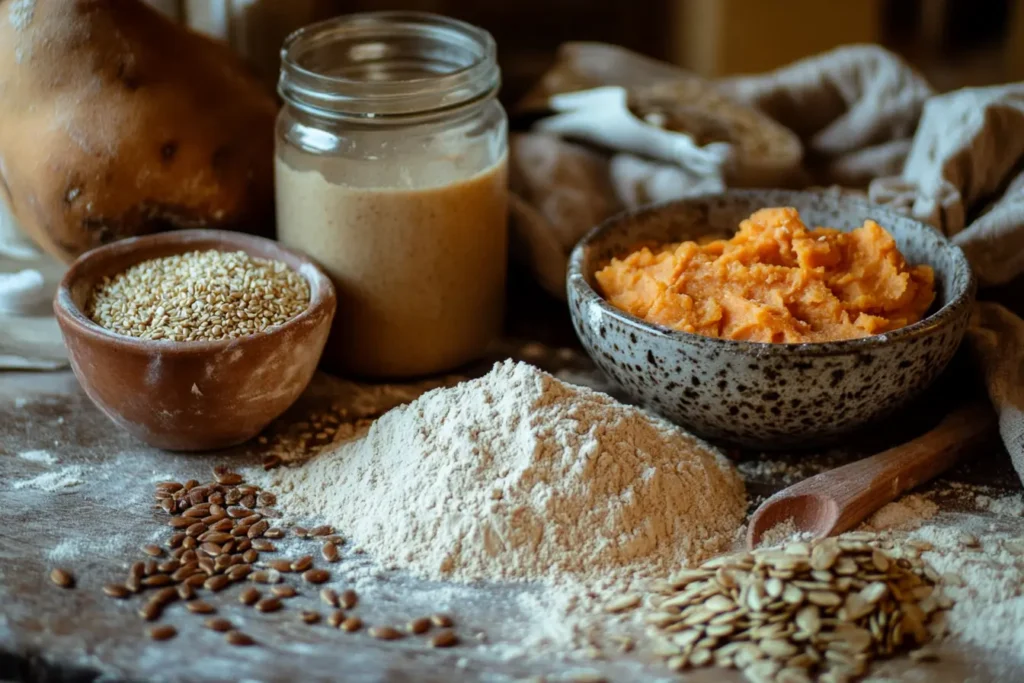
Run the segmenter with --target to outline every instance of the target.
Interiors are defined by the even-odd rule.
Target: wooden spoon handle
[[[993,430],[994,414],[990,406],[980,402],[972,402],[955,410],[945,417],[938,426],[918,438],[875,455],[817,475],[795,485],[784,491],[788,497],[804,494],[814,494],[834,501],[838,509],[838,515],[830,533],[838,534],[856,525],[879,508],[897,498],[900,494],[933,478],[951,467],[964,452]]]

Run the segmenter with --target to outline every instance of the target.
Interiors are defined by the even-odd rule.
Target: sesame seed
[[[231,252],[208,250],[187,253],[143,261],[112,277],[105,277],[91,294],[86,309],[87,316],[98,324],[118,334],[152,340],[164,339],[182,342],[229,339],[269,330],[302,313],[310,302],[310,289],[305,279],[282,262],[253,257],[241,251]]]

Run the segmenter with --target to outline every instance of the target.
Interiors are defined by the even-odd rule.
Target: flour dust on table
[[[279,494],[280,505],[292,515],[315,517],[331,523],[380,560],[424,577],[461,580],[522,580],[608,584],[618,577],[629,579],[699,562],[729,547],[747,507],[743,484],[727,460],[704,443],[663,420],[590,389],[568,385],[530,365],[505,360],[481,378],[431,391],[377,419],[364,438],[344,443],[298,467],[277,469],[260,476]]]

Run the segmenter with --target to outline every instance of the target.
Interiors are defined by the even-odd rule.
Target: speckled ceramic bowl
[[[930,384],[944,369],[960,345],[967,326],[976,288],[969,264],[961,250],[924,223],[857,199],[828,193],[751,190],[696,197],[620,215],[599,226],[579,243],[570,259],[567,287],[572,319],[582,343],[600,368],[637,401],[703,436],[752,447],[771,448],[821,444],[894,411]],[[797,207],[805,223],[852,230],[871,217],[888,230],[910,263],[932,265],[936,274],[937,300],[926,320],[886,334],[833,343],[775,344],[729,341],[681,332],[642,321],[610,305],[596,291],[593,274],[613,256],[628,253],[631,247],[642,240],[677,241],[717,233],[729,235],[755,210],[777,206]]]

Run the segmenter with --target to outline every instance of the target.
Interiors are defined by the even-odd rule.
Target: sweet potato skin
[[[169,229],[210,227],[273,235],[273,135],[277,106],[273,97],[228,48],[168,20],[138,0],[3,0],[0,4],[0,195],[7,201],[22,230],[48,252],[67,262],[88,249],[117,239]]]

